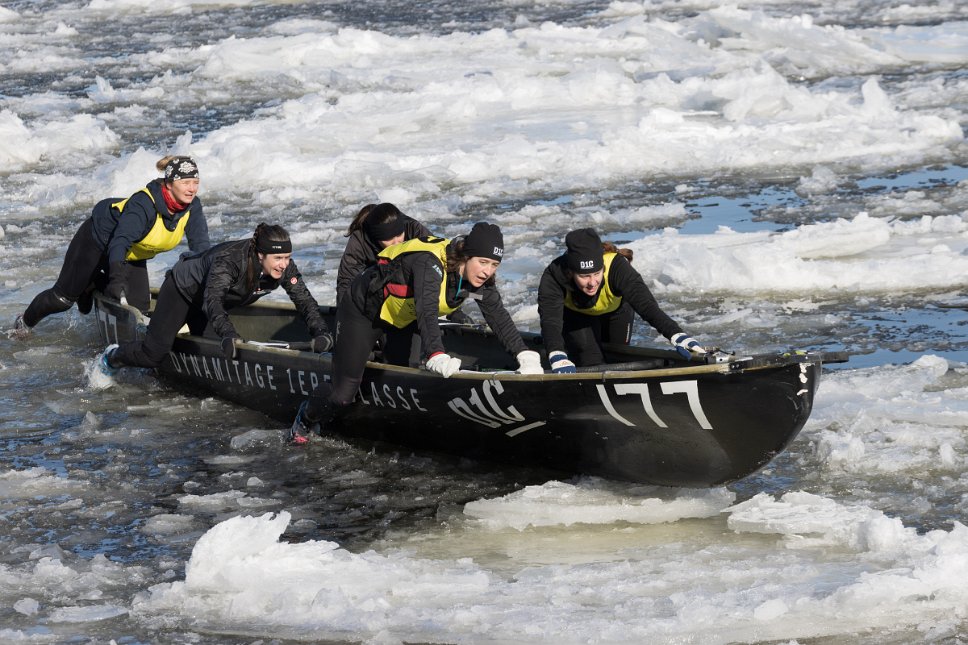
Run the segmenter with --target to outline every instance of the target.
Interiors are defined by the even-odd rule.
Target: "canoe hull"
[[[352,439],[381,442],[509,464],[520,464],[636,482],[671,486],[704,487],[720,485],[755,473],[790,444],[809,417],[821,372],[821,359],[809,354],[796,354],[785,358],[683,368],[567,375],[524,376],[506,373],[465,373],[446,379],[424,371],[369,363],[355,403],[327,430]],[[211,394],[262,412],[288,427],[299,404],[309,396],[324,396],[329,392],[330,355],[274,348],[242,346],[235,361],[225,360],[214,339],[180,335],[159,371],[166,380],[190,392]],[[144,332],[135,310],[98,298],[98,319],[105,342],[131,341]]]

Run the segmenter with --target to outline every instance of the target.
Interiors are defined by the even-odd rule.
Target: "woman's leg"
[[[416,323],[412,323],[403,329],[391,327],[387,330],[383,354],[386,363],[417,368],[422,364],[421,355],[422,346]]]
[[[363,313],[355,304],[353,298],[343,297],[340,302],[337,312],[336,336],[332,362],[332,387],[329,396],[313,395],[301,404],[287,437],[289,442],[299,445],[306,443],[310,434],[323,432],[321,426],[330,422],[349,406],[359,389],[367,360],[374,345],[383,333],[383,329]]]
[[[602,320],[601,329],[601,338],[602,342],[628,345],[630,343],[633,323],[635,318],[635,312],[627,302],[623,302],[622,306],[614,312],[601,316]]]
[[[89,217],[79,228],[69,244],[60,273],[53,287],[40,293],[35,297],[22,315],[24,324],[28,327],[32,327],[49,315],[68,310],[81,296],[93,281],[102,258],[102,252],[98,247],[93,235],[93,221]]]
[[[175,337],[189,315],[190,303],[184,299],[171,278],[167,278],[160,289],[157,305],[149,323],[146,335],[144,340],[123,344],[108,357],[112,367],[128,366],[145,367],[156,367],[161,364],[173,345]]]
[[[587,315],[565,309],[563,317],[563,326],[562,330],[568,356],[576,366],[586,366],[603,364],[605,360],[601,344],[601,324],[600,317]]]
[[[332,362],[332,390],[326,402],[339,407],[348,405],[356,395],[362,380],[366,362],[374,345],[384,332],[383,327],[365,315],[356,305],[352,298],[341,299],[337,314],[336,336]],[[322,415],[313,414],[313,400],[310,405],[310,418],[319,419]]]
[[[126,273],[127,280],[125,288],[125,296],[129,305],[136,307],[143,313],[147,313],[150,306],[150,292],[146,261],[129,261]]]

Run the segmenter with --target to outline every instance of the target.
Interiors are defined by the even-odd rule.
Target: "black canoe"
[[[724,362],[685,362],[675,351],[629,346],[609,346],[608,369],[570,374],[521,375],[511,372],[517,364],[491,333],[473,326],[443,325],[448,352],[463,359],[464,370],[447,380],[424,370],[369,362],[355,406],[328,430],[348,438],[383,442],[497,462],[531,465],[572,474],[589,474],[613,479],[670,486],[709,487],[731,482],[755,473],[789,445],[808,419],[824,362],[844,362],[846,355],[797,352],[770,355],[718,357]],[[308,352],[308,331],[290,303],[262,302],[229,312],[242,338],[273,345],[244,344],[234,361],[224,359],[217,339],[181,334],[158,372],[177,387],[218,396],[264,413],[287,428],[304,398],[327,392],[332,355]],[[97,322],[105,343],[130,341],[143,335],[145,319],[133,308],[97,296]],[[526,342],[541,353],[540,335],[524,334]],[[320,307],[331,327],[336,308]]]

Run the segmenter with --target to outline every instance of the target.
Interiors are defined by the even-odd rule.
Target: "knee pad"
[[[52,308],[57,307],[55,311],[64,311],[70,308],[75,302],[75,300],[60,294],[53,288],[51,288],[43,293],[42,295],[48,298],[47,304]]]

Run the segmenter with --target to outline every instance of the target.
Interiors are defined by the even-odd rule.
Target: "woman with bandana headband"
[[[23,337],[46,316],[67,310],[76,303],[80,312],[86,315],[92,309],[92,291],[96,288],[118,301],[124,293],[128,303],[145,312],[149,307],[150,297],[146,262],[159,253],[173,249],[187,236],[190,250],[198,253],[211,247],[206,220],[198,197],[199,177],[197,165],[189,156],[169,156],[157,161],[156,166],[165,176],[153,180],[127,199],[109,198],[97,203],[88,219],[79,228],[69,245],[60,274],[53,287],[38,294],[15,322],[16,333]]]
[[[110,375],[121,366],[157,367],[169,352],[180,328],[187,323],[192,334],[202,335],[208,325],[221,340],[222,350],[227,360],[234,359],[238,343],[243,342],[229,318],[227,310],[252,303],[279,287],[284,289],[310,330],[313,351],[324,352],[331,350],[333,341],[316,301],[306,286],[296,265],[291,259],[292,248],[289,234],[283,227],[261,223],[256,229],[252,238],[222,243],[202,253],[181,258],[167,274],[158,296],[158,301],[148,327],[144,340],[109,346],[100,359],[101,370]]]
[[[570,231],[566,236],[566,253],[551,262],[540,279],[538,291],[538,310],[543,341],[547,349],[550,366],[555,373],[574,373],[577,366],[599,365],[605,362],[602,342],[629,343],[634,315],[638,314],[670,341],[684,358],[705,354],[706,350],[695,340],[687,335],[675,321],[663,312],[639,273],[631,265],[631,252],[602,241],[592,228]]]
[[[467,300],[475,300],[487,323],[508,351],[517,358],[520,372],[526,374],[543,374],[538,353],[528,349],[505,308],[495,284],[495,274],[504,254],[503,236],[498,226],[479,221],[468,235],[454,240],[432,237],[418,238],[388,247],[379,254],[377,264],[365,270],[356,278],[338,306],[336,344],[333,356],[332,389],[327,397],[302,402],[288,437],[290,443],[301,444],[351,403],[361,384],[366,362],[377,340],[386,335],[383,357],[388,363],[416,367],[423,363],[428,370],[447,378],[459,371],[461,360],[447,354],[437,317],[457,311]]]

